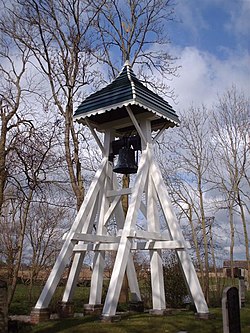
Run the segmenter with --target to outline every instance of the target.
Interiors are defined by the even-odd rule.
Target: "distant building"
[[[248,272],[248,268],[247,261],[245,260],[236,260],[234,261],[233,262],[233,269],[234,277],[237,278],[241,276],[243,276],[246,280],[247,278]],[[223,270],[224,276],[229,277],[231,277],[231,264],[230,260],[225,260],[223,263]]]

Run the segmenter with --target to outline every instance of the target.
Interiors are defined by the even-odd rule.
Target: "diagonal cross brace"
[[[36,304],[35,308],[38,309],[47,308],[58,284],[71,255],[72,255],[74,246],[76,242],[71,240],[76,231],[77,232],[81,230],[86,219],[91,209],[95,203],[95,199],[102,185],[103,180],[105,176],[106,165],[108,162],[108,158],[104,157],[100,166],[95,176],[84,201],[68,234],[57,259],[47,281],[39,298]],[[88,228],[87,224],[84,228]]]
[[[136,181],[132,191],[131,200],[126,217],[120,241],[109,286],[103,310],[103,316],[111,316],[115,315],[119,297],[124,276],[126,268],[130,254],[131,246],[131,240],[127,236],[130,230],[135,227],[136,222],[144,189],[148,174],[149,164],[149,156],[151,152],[148,145],[147,148],[143,151],[138,170]]]

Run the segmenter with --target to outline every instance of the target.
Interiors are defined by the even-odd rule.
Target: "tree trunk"
[[[230,201],[229,208],[229,215],[230,233],[230,267],[231,275],[230,273],[232,280],[234,276],[234,252],[235,238],[235,234],[233,218],[233,206],[232,208],[233,203],[231,202]]]
[[[7,177],[6,166],[6,145],[7,127],[7,123],[4,118],[2,115],[1,120],[2,121],[1,128],[0,147],[0,216],[4,200],[4,193],[5,185]]]
[[[189,223],[191,227],[192,233],[192,238],[195,246],[195,250],[198,263],[200,271],[201,284],[204,291],[205,286],[204,275],[203,265],[200,254],[200,251],[197,238],[196,233],[193,222],[192,209],[191,205],[189,203],[189,218],[188,216]]]
[[[210,243],[211,254],[212,258],[213,265],[215,277],[216,287],[218,287],[218,277],[216,261],[214,247],[213,237],[212,228],[212,221],[209,226]]]
[[[198,185],[199,197],[200,205],[201,221],[202,231],[204,247],[205,261],[205,278],[204,285],[205,283],[204,294],[207,302],[209,305],[209,267],[208,248],[208,244],[206,230],[206,220],[205,215],[203,198],[203,194],[200,181],[198,181]]]
[[[25,235],[27,220],[31,202],[33,194],[33,189],[30,189],[27,199],[26,206],[23,215],[21,223],[21,228],[19,237],[18,242],[18,250],[16,263],[14,269],[12,280],[11,284],[9,288],[8,299],[8,305],[10,305],[12,301],[15,292],[18,276],[19,271],[21,263],[23,251],[23,244]]]
[[[243,205],[239,191],[238,192],[237,194],[238,198],[238,203],[240,208],[240,212],[243,228],[245,244],[245,252],[247,264],[248,272],[248,285],[249,287],[250,277],[250,263],[249,246],[249,241],[247,229],[246,222],[245,214]]]
[[[68,110],[66,111],[65,120],[65,140],[64,140],[66,160],[70,179],[73,191],[75,195],[76,199],[77,210],[79,210],[83,201],[84,197],[84,189],[82,176],[81,169],[81,165],[79,157],[79,144],[74,130],[72,117],[73,111],[72,107],[72,113]],[[74,154],[71,153],[71,137],[73,142],[73,146]],[[74,163],[76,166],[76,171],[74,171]]]

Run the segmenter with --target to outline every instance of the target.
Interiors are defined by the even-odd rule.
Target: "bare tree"
[[[20,233],[20,214],[22,202],[18,201],[16,194],[13,188],[8,190],[8,200],[5,200],[2,209],[0,224],[1,231],[0,235],[1,251],[1,258],[2,262],[6,264],[6,276],[9,281],[13,275],[18,249],[18,236]]]
[[[26,230],[27,244],[31,249],[31,255],[27,254],[29,258],[29,290],[30,298],[31,300],[33,285],[34,281],[39,277],[39,272],[46,272],[46,267],[50,267],[54,262],[59,250],[62,240],[62,233],[65,228],[65,225],[69,217],[68,209],[64,207],[54,206],[48,202],[43,202],[33,203],[30,211]],[[44,278],[43,273],[39,278]]]
[[[12,228],[13,234],[12,245],[9,241],[10,246],[6,249],[12,252],[11,256],[12,262],[11,270],[12,274],[9,278],[9,295],[8,302],[11,303],[16,287],[19,271],[23,256],[25,235],[31,207],[33,202],[43,198],[43,185],[46,184],[48,172],[55,167],[55,154],[51,152],[54,142],[54,138],[55,126],[48,124],[50,128],[46,130],[44,125],[38,130],[32,125],[26,126],[16,133],[15,137],[12,142],[11,156],[9,156],[11,163],[9,167],[9,174],[4,204],[7,208],[5,216],[5,231],[8,232]],[[8,240],[9,238],[6,234],[2,236]],[[12,207],[12,211],[8,214],[10,207]],[[10,248],[13,247],[14,251]]]
[[[234,86],[225,92],[219,99],[217,104],[214,109],[212,126],[213,134],[213,167],[212,171],[213,177],[212,179],[223,197],[224,201],[221,205],[222,208],[227,208],[228,210],[231,239],[230,249],[231,273],[233,278],[233,265],[235,241],[235,225],[234,221],[239,215],[241,220],[245,245],[245,254],[248,265],[248,272],[250,272],[249,253],[249,238],[247,226],[247,216],[249,212],[248,208],[249,204],[249,169],[250,171],[249,154],[250,149],[249,142],[249,100]]]
[[[167,183],[172,184],[170,187],[172,196],[175,203],[179,208],[181,214],[188,222],[191,229],[192,238],[200,268],[202,286],[207,302],[209,302],[209,249],[208,226],[207,220],[209,212],[207,202],[206,204],[205,196],[210,189],[207,179],[208,168],[210,161],[210,153],[208,143],[210,138],[209,123],[209,119],[207,110],[204,106],[200,108],[192,107],[186,111],[181,120],[181,126],[174,130],[175,134],[166,133],[166,137],[162,145],[167,151],[169,160],[161,163],[169,166],[166,175]],[[197,235],[197,230],[201,230],[200,241]],[[202,253],[204,256],[204,263],[202,263]]]
[[[26,118],[21,115],[27,106],[24,102],[25,100],[25,96],[30,89],[30,84],[25,78],[27,64],[30,58],[30,54],[26,47],[22,47],[18,44],[8,38],[9,37],[1,33],[0,38],[0,212],[4,201],[4,192],[8,175],[7,164],[7,157],[11,149],[11,140],[14,136],[16,129],[26,122]]]
[[[71,185],[75,195],[78,209],[84,197],[84,190],[83,177],[81,167],[78,137],[79,133],[73,125],[74,102],[78,99],[79,89],[85,85],[91,83],[95,77],[95,72],[93,68],[89,71],[92,64],[91,52],[92,38],[90,33],[88,33],[91,23],[96,16],[96,12],[90,12],[86,3],[79,0],[71,2],[62,0],[52,1],[20,0],[14,4],[5,5],[5,16],[0,23],[0,28],[12,38],[28,48],[33,56],[32,62],[34,66],[46,80],[44,84],[50,88],[50,98],[54,103],[64,120],[64,144],[65,154]]]
[[[164,174],[164,178],[170,191],[170,195],[173,201],[174,206],[179,213],[178,216],[180,223],[184,220],[184,225],[188,223],[187,229],[185,233],[185,237],[190,241],[195,251],[196,261],[197,262],[196,266],[200,274],[201,284],[204,289],[205,284],[204,269],[202,244],[201,240],[199,236],[200,226],[197,222],[197,216],[199,216],[199,211],[197,211],[196,198],[195,193],[191,189],[189,185],[182,176],[178,178],[178,170],[175,174],[176,168],[172,169],[172,167],[169,169],[168,163],[163,162],[161,166]]]
[[[109,73],[112,78],[116,76],[125,60],[129,60],[132,66],[136,64],[140,77],[147,83],[158,90],[165,93],[170,91],[165,79],[177,74],[177,68],[175,65],[175,57],[171,56],[168,48],[170,41],[168,34],[168,24],[174,20],[174,1],[170,0],[129,0],[125,1],[113,0],[106,0],[93,23],[99,37],[98,39],[100,46],[94,54],[100,62],[107,64],[110,71]],[[96,10],[102,1],[89,1],[90,6]]]
[[[41,74],[50,88],[50,96],[64,120],[65,129],[64,134],[64,148],[71,185],[79,208],[84,197],[84,187],[80,152],[79,133],[76,126],[73,126],[73,118],[74,104],[79,98],[80,88],[86,85],[93,84],[95,79],[99,80],[100,76],[98,71],[94,69],[95,59],[108,64],[113,76],[117,74],[117,58],[123,61],[129,57],[132,65],[136,63],[142,76],[146,81],[164,90],[163,79],[175,74],[177,69],[173,64],[174,58],[169,55],[166,47],[169,42],[166,23],[173,20],[174,4],[172,0],[144,0],[140,1],[135,0],[124,2],[113,0],[84,1],[78,0],[72,2],[63,0],[55,1],[20,0],[8,5],[3,1],[4,14],[0,22],[0,29],[29,49],[33,57],[32,62],[34,66]],[[155,83],[151,76],[156,72],[157,76]]]

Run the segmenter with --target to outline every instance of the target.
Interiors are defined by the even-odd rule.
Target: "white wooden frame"
[[[142,152],[133,188],[119,190],[116,175],[112,170],[112,164],[108,159],[111,143],[114,138],[112,130],[106,130],[103,145],[88,121],[86,121],[103,154],[103,160],[93,180],[83,203],[70,230],[67,235],[59,255],[35,307],[37,309],[47,308],[68,262],[73,254],[73,260],[62,300],[66,303],[72,301],[73,296],[86,251],[94,251],[94,258],[89,301],[89,305],[101,305],[103,277],[105,266],[105,251],[113,250],[117,252],[102,315],[106,317],[115,316],[125,271],[127,274],[130,292],[134,295],[138,301],[142,301],[131,250],[140,249],[150,250],[150,262],[153,310],[160,311],[165,309],[166,305],[163,278],[162,249],[174,249],[177,254],[189,291],[198,313],[205,314],[209,312],[198,278],[188,252],[188,247],[174,212],[159,168],[153,157],[153,145],[156,141],[151,138],[151,125],[149,120],[137,120],[131,109],[127,106],[127,110],[132,122],[141,138],[142,146]],[[108,235],[106,229],[109,219],[114,216],[119,231],[116,236]],[[137,219],[140,211],[145,215],[147,222],[147,230],[141,231],[136,228]],[[130,199],[127,214],[125,219],[120,199],[122,194],[130,194]],[[169,232],[167,236],[161,233],[159,217],[159,206],[160,206]],[[146,197],[146,204],[142,200],[144,192]],[[93,226],[96,222],[96,233],[93,233]],[[162,134],[163,130],[157,134],[157,138]],[[136,239],[145,240],[135,243]]]

